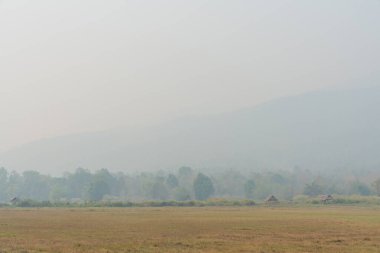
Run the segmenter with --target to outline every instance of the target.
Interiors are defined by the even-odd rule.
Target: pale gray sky
[[[246,0],[144,0],[63,0],[2,0],[0,4],[0,151],[40,138],[79,132],[99,130],[123,126],[151,124],[175,117],[196,114],[216,113],[251,106],[274,98],[325,88],[376,84],[380,79],[380,2],[375,0],[297,0],[260,1]]]

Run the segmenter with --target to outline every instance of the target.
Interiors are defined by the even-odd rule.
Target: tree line
[[[121,172],[113,173],[106,169],[101,169],[94,172],[81,168],[77,169],[73,172],[57,177],[42,174],[33,170],[20,173],[0,168],[0,203],[8,203],[12,198],[27,199],[39,201],[64,202],[99,201],[103,200],[112,201],[130,201],[135,202],[151,200],[159,201],[174,200],[178,201],[201,200],[212,198],[262,200],[272,194],[283,200],[291,200],[298,195],[317,196],[323,194],[361,195],[380,195],[380,179],[367,182],[356,177],[349,177],[346,172],[339,174],[322,176],[307,170],[296,168],[292,171],[284,171],[266,172],[229,170],[219,171],[206,170],[202,171],[193,169],[189,167],[183,167],[172,171],[145,172],[130,174]]]

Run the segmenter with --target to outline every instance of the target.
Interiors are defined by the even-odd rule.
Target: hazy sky
[[[324,88],[376,84],[380,79],[380,0],[300,0],[296,1],[208,0],[111,0],[2,0],[0,4],[0,151],[40,138],[86,131],[92,131],[130,125],[150,124],[179,116],[223,112],[254,105],[273,98]]]

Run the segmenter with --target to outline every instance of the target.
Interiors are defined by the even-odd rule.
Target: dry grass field
[[[172,208],[123,208],[63,209],[0,209],[0,252],[164,252],[301,252],[366,252],[380,252],[380,209],[375,208],[343,207],[296,208],[278,207],[274,208],[266,207],[212,207]]]

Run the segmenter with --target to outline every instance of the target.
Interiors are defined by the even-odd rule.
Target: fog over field
[[[50,174],[59,174],[81,167],[93,170],[108,168],[113,171],[136,171],[172,169],[185,165],[197,168],[270,169],[291,169],[296,166],[316,170],[353,169],[377,169],[380,164],[378,149],[380,143],[379,128],[380,2],[375,0],[361,1],[298,1],[294,0],[276,1],[205,1],[197,0],[184,2],[171,0],[156,1],[52,0],[2,0],[0,6],[0,166],[19,171],[31,169]]]

